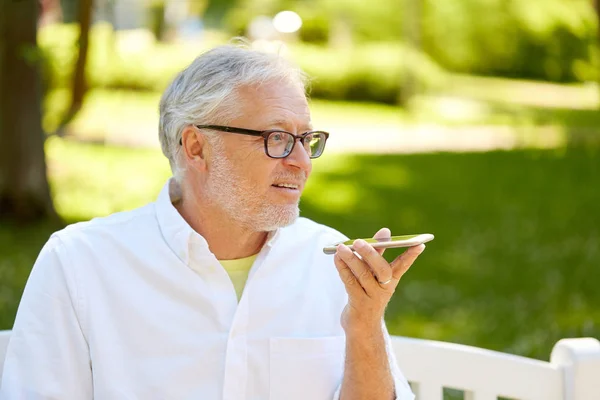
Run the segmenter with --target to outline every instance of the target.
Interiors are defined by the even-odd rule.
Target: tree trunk
[[[404,7],[402,11],[403,15],[403,36],[405,44],[420,52],[422,48],[422,40],[423,0],[403,0]],[[399,100],[400,105],[407,106],[412,97],[418,94],[420,89],[416,78],[413,74],[411,68],[406,68],[402,77],[402,81],[401,86]]]
[[[154,0],[149,7],[150,21],[150,28],[153,33],[156,40],[160,42],[165,41],[165,32],[166,28],[165,13],[166,5],[164,0]]]
[[[206,27],[211,28],[221,28],[222,26],[223,20],[228,10],[235,6],[238,1],[236,0],[208,0],[208,3],[204,12],[203,21]]]
[[[20,1],[8,0],[0,0],[0,165],[0,220],[14,220],[18,222],[31,222],[49,217],[56,218],[48,183],[44,147],[44,135],[41,125],[41,86],[39,68],[39,53],[36,42],[37,22],[39,10],[38,2],[27,0]]]
[[[79,46],[79,52],[74,75],[73,87],[72,108],[77,107],[77,109],[81,108],[87,88],[87,83],[85,73],[85,68],[87,64],[87,59],[89,43],[89,33],[91,25],[91,21],[93,5],[93,0],[81,0],[79,4],[79,23],[80,27]]]
[[[80,33],[78,43],[78,56],[75,67],[73,78],[72,93],[70,106],[57,131],[57,136],[64,136],[64,130],[82,108],[85,95],[87,91],[87,82],[85,73],[87,61],[89,42],[89,33],[91,25],[91,21],[93,8],[93,0],[79,0],[78,19],[80,29]]]

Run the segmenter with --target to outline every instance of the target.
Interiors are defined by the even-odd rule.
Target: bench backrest
[[[400,337],[392,337],[393,347],[401,369],[411,384],[418,400],[443,400],[443,388],[463,390],[465,400],[495,400],[499,397],[524,400],[600,400],[600,341],[591,338],[565,339],[558,342],[553,349],[550,363],[469,346],[450,343]]]

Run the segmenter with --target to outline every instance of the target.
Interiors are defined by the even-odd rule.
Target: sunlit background
[[[310,93],[314,127],[332,132],[325,155],[314,163],[314,171],[301,203],[302,215],[337,228],[350,237],[367,237],[385,225],[395,234],[432,233],[437,237],[403,280],[385,316],[392,334],[462,343],[547,360],[554,343],[563,337],[600,336],[600,65],[598,4],[591,0],[212,0],[43,0],[33,60],[39,64],[43,93],[30,101],[32,111],[42,103],[41,125],[46,136],[45,155],[54,208],[66,224],[133,208],[154,200],[171,171],[157,144],[158,98],[175,74],[206,49],[242,35],[256,46],[292,58],[312,77]],[[43,243],[59,225],[41,215],[35,218],[0,211],[0,329],[10,329],[28,273]],[[23,95],[18,90],[2,87],[2,97]],[[18,130],[4,131],[0,138],[22,135]],[[1,37],[0,44],[5,47],[12,37]],[[395,257],[399,250],[389,250],[388,257]],[[0,192],[11,192],[3,183]]]

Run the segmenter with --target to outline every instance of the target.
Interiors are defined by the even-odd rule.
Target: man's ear
[[[191,167],[198,170],[206,170],[206,157],[208,149],[206,138],[193,126],[187,126],[182,133],[182,150],[185,155],[186,163]]]

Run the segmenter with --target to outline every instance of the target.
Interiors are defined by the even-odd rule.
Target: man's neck
[[[206,240],[212,253],[215,255],[218,260],[229,260],[247,257],[258,253],[263,246],[268,236],[268,232],[255,232],[250,230],[239,224],[229,216],[224,214],[224,211],[213,205],[202,205],[195,201],[193,197],[182,196],[182,199],[174,204],[175,207],[187,223]]]

